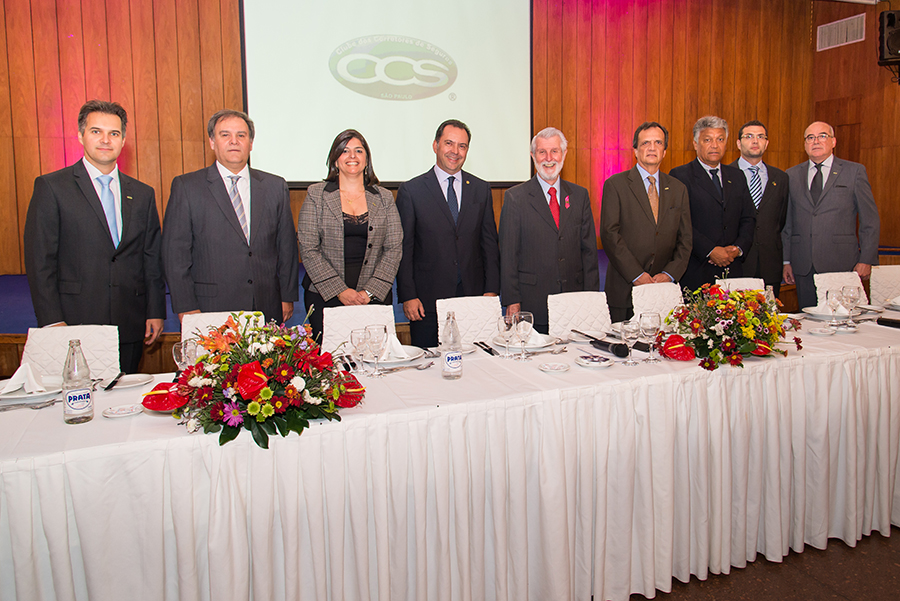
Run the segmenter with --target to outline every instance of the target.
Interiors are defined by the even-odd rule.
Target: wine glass
[[[859,286],[852,285],[848,286],[843,286],[841,290],[842,302],[843,306],[847,309],[849,314],[846,326],[848,329],[855,330],[859,327],[857,325],[853,320],[852,312],[858,304],[862,295],[862,291]]]
[[[183,371],[188,367],[196,362],[197,348],[197,342],[193,339],[188,339],[174,344],[172,348],[172,355],[179,372]]]
[[[531,359],[526,353],[525,348],[526,343],[530,337],[533,329],[533,314],[530,312],[520,311],[514,315],[516,335],[521,345],[521,355],[516,359],[524,361]]]
[[[350,342],[353,352],[353,356],[355,360],[357,367],[362,373],[367,374],[363,361],[368,342],[368,332],[363,328],[351,330],[350,335]]]
[[[643,335],[649,339],[650,351],[649,357],[645,358],[642,362],[649,363],[659,363],[660,359],[656,357],[654,353],[656,338],[661,326],[661,318],[659,313],[651,312],[646,313],[641,313],[639,318],[640,330]]]
[[[498,318],[498,327],[499,333],[505,344],[505,353],[502,358],[511,359],[512,356],[509,350],[509,345],[512,338],[516,333],[516,320],[515,313],[509,313]]]
[[[368,341],[367,345],[369,349],[373,354],[375,363],[374,371],[370,375],[372,377],[379,378],[384,376],[384,373],[380,371],[379,364],[380,357],[385,347],[387,340],[387,328],[384,324],[368,325],[365,329],[368,336]]]
[[[828,322],[828,326],[834,329],[841,327],[841,323],[837,318],[837,308],[842,305],[842,291],[835,289],[831,289],[826,291],[826,303],[831,310],[832,314],[832,318],[830,322]]]
[[[634,344],[638,341],[641,334],[641,328],[639,320],[632,319],[622,322],[622,336],[629,350],[628,359],[622,364],[628,366],[635,366],[640,364],[632,358]]]

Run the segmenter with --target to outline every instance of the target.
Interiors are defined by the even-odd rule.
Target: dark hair
[[[461,121],[456,119],[450,119],[443,122],[438,128],[435,135],[435,142],[439,142],[446,127],[450,126],[462,129],[467,133],[468,141],[469,143],[471,140],[471,132],[467,125]]]
[[[250,140],[253,141],[255,137],[255,127],[251,118],[244,112],[231,109],[224,109],[217,112],[211,116],[208,122],[207,129],[208,136],[211,140],[214,136],[216,124],[223,119],[231,117],[236,117],[244,120],[248,127]]]
[[[94,99],[87,102],[81,107],[78,116],[78,132],[83,135],[86,127],[87,118],[90,114],[95,112],[113,115],[119,117],[121,122],[121,128],[123,136],[126,132],[127,118],[127,113],[123,107],[118,103]]]
[[[338,182],[339,172],[337,166],[337,162],[349,142],[354,138],[359,139],[366,153],[366,165],[364,173],[364,186],[379,184],[379,180],[374,172],[371,153],[368,145],[363,135],[356,130],[352,129],[347,129],[337,135],[334,140],[326,162],[328,169],[328,174],[324,181],[333,182]]]
[[[664,135],[664,149],[667,149],[669,134],[666,128],[658,122],[652,121],[654,122],[643,122],[636,130],[633,137],[633,148],[638,149],[638,142],[639,134],[643,131],[654,128],[660,128]]]
[[[745,128],[752,126],[762,127],[764,130],[767,137],[768,133],[766,126],[761,122],[757,120],[751,120],[746,123],[739,129],[737,138],[740,139],[743,133]]]

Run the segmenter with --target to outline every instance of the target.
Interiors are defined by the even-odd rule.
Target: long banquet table
[[[365,404],[343,412],[343,422],[315,423],[301,436],[270,438],[270,450],[257,449],[248,432],[221,448],[215,435],[189,434],[170,417],[146,414],[115,420],[99,417],[103,408],[136,401],[148,387],[97,393],[95,420],[81,426],[64,425],[60,408],[0,413],[0,599],[334,599],[338,600],[625,599],[634,592],[653,598],[657,589],[670,592],[672,580],[728,572],[762,555],[774,562],[807,544],[822,549],[833,536],[851,545],[874,530],[889,536],[891,523],[900,525],[897,478],[900,431],[900,331],[866,322],[859,333],[821,338],[803,334],[803,350],[783,357],[749,359],[745,367],[703,371],[693,362],[589,370],[573,365],[578,350],[525,363],[505,361],[479,351],[465,357],[463,379],[444,382],[437,367],[369,380]],[[568,373],[543,373],[536,367],[547,360],[571,363]]]

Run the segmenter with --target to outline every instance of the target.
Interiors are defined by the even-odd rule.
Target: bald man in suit
[[[668,145],[668,131],[657,122],[645,122],[635,130],[633,145],[637,164],[629,170],[612,176],[604,183],[601,208],[600,233],[603,248],[610,262],[606,277],[605,289],[612,321],[617,322],[633,317],[632,287],[650,283],[677,282],[686,269],[692,246],[690,205],[686,188],[681,182],[659,170]]]

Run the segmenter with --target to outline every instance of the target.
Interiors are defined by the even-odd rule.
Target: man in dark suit
[[[599,275],[595,227],[588,190],[560,178],[567,150],[567,140],[561,131],[548,126],[534,137],[531,144],[531,155],[537,174],[528,181],[511,188],[505,193],[499,228],[502,300],[507,306],[507,312],[528,311],[534,315],[534,329],[547,334],[549,325],[547,298],[550,294],[588,290],[599,290]]]
[[[686,269],[692,246],[690,205],[686,188],[681,182],[658,170],[668,147],[668,131],[657,122],[645,122],[635,132],[632,145],[638,163],[629,170],[612,176],[604,183],[601,208],[600,233],[602,244],[610,263],[606,277],[605,290],[613,323],[633,317],[632,288],[643,284],[678,281]]]
[[[422,348],[437,346],[439,318],[436,314],[436,299],[477,295],[496,296],[500,291],[500,263],[497,232],[490,187],[488,183],[462,170],[470,142],[470,130],[462,121],[448,119],[437,130],[433,146],[436,157],[436,167],[400,186],[397,197],[397,206],[403,227],[403,253],[397,277],[398,295],[410,324],[411,343]]]
[[[782,247],[781,232],[785,222],[788,200],[788,178],[785,172],[763,162],[762,158],[768,146],[767,129],[760,121],[752,120],[742,126],[738,133],[737,146],[742,156],[730,166],[740,168],[744,174],[755,209],[755,233],[752,244],[745,254],[743,265],[744,276],[762,278],[766,285],[772,285],[776,298],[780,292],[782,278]]]
[[[713,116],[706,116],[698,120],[693,127],[693,138],[697,159],[672,170],[669,174],[681,181],[687,187],[691,209],[692,235],[692,252],[681,285],[693,290],[705,283],[713,283],[719,276],[743,277],[743,254],[752,244],[755,221],[753,203],[744,177],[739,169],[719,163],[725,151],[728,133],[726,120]]]
[[[253,122],[245,113],[232,110],[222,110],[213,115],[208,122],[210,145],[217,159],[212,166],[177,177],[173,181],[163,227],[163,261],[173,309],[181,318],[187,313],[219,311],[258,310],[264,313],[266,320],[287,321],[293,313],[293,303],[298,300],[298,247],[286,182],[283,178],[250,168],[248,162],[255,133]]]
[[[160,258],[160,224],[152,188],[118,171],[116,161],[124,145],[127,120],[126,111],[117,103],[93,100],[82,106],[78,119],[78,138],[84,149],[83,159],[68,167],[37,178],[27,213],[24,236],[25,265],[38,326],[95,324],[118,326],[120,368],[130,374],[138,370],[144,344],[151,345],[162,331],[165,314],[165,293]]]
[[[880,219],[864,165],[835,158],[832,152],[836,145],[833,127],[826,123],[814,122],[804,132],[805,148],[810,160],[788,170],[790,185],[790,197],[786,221],[782,236],[784,247],[783,276],[788,284],[796,283],[799,307],[814,306],[818,303],[813,274],[855,270],[863,280],[870,276],[872,265],[877,264],[880,229]]]

